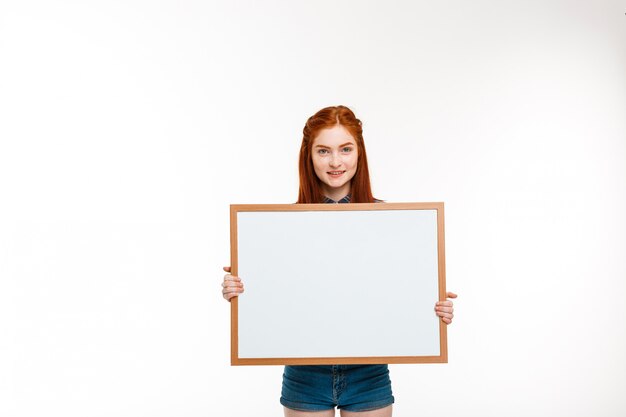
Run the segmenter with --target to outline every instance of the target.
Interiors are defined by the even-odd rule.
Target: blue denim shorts
[[[355,412],[372,410],[386,407],[394,403],[388,369],[388,365],[318,365],[314,366],[286,366],[284,371],[281,397],[280,401],[283,406],[291,409],[303,411],[319,411],[337,408]]]

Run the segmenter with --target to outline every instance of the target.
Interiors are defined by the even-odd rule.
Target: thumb
[[[231,272],[231,267],[229,266],[224,266],[223,269],[226,272]]]
[[[447,298],[453,298],[453,299],[457,298],[457,294],[456,294],[452,292],[447,292]]]

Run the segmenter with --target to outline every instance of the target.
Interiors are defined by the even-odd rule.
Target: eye
[[[323,149],[318,149],[317,153],[321,155],[327,154],[328,152],[328,150],[326,149],[321,148]]]
[[[342,148],[342,152],[348,153],[353,151],[353,148],[348,146],[349,147],[346,147]]]

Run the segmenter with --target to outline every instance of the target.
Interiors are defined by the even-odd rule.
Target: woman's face
[[[315,172],[322,183],[322,188],[324,195],[336,201],[342,198],[350,192],[350,182],[356,173],[358,157],[358,150],[355,139],[343,126],[338,124],[331,128],[321,130],[318,135],[313,141],[312,148],[312,160]]]

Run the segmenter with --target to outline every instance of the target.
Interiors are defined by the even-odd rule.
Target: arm
[[[240,278],[236,276],[230,275],[231,267],[226,265],[223,269],[227,273],[224,277],[222,285],[223,289],[222,290],[223,298],[230,302],[231,298],[238,296],[244,291],[243,284]]]

